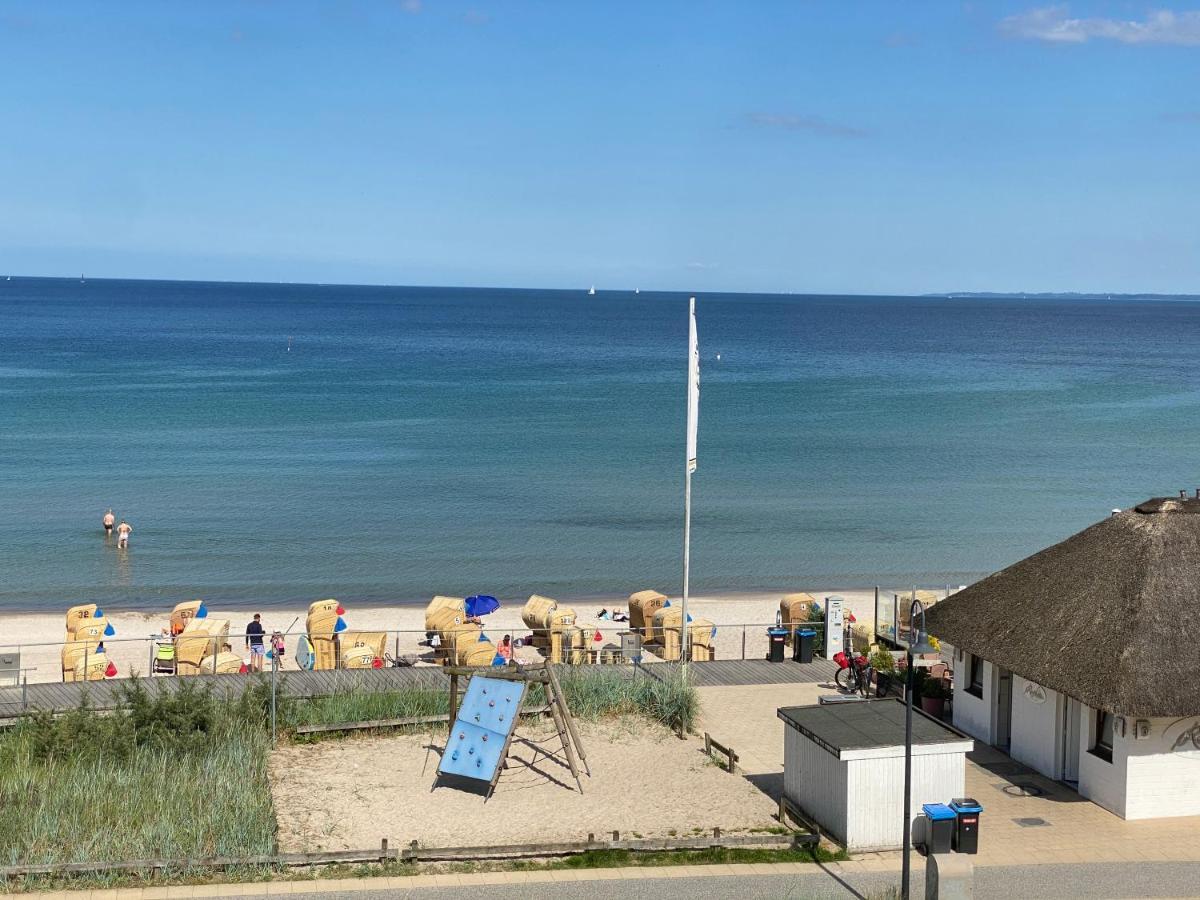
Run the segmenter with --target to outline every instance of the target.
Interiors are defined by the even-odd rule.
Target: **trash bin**
[[[785,643],[788,633],[787,629],[783,628],[772,627],[768,629],[769,650],[767,658],[772,662],[780,662],[784,661],[785,648]]]
[[[793,643],[793,661],[803,663],[811,663],[813,659],[813,649],[816,633],[813,629],[800,629],[795,632]]]
[[[952,848],[953,839],[957,817],[955,811],[945,804],[924,804],[922,808],[927,820],[925,827],[925,838],[926,852],[930,854],[941,853],[949,853]]]
[[[983,811],[981,806],[974,798],[954,798],[950,805],[956,816],[956,826],[954,830],[953,850],[960,853],[976,854],[978,849],[978,832],[980,815]]]

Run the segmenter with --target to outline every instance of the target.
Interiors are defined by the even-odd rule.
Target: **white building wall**
[[[1063,698],[1056,692],[1014,675],[1013,679],[1010,757],[1055,780],[1061,776]]]
[[[884,758],[869,758],[845,761],[848,775],[847,849],[854,851],[897,849],[902,847],[904,761],[902,748],[896,748],[900,754]],[[912,804],[910,808],[910,823],[920,812],[924,803],[947,803],[955,797],[965,796],[965,751],[912,756]]]
[[[1200,717],[1185,719],[1149,719],[1150,735],[1142,739],[1135,739],[1135,719],[1126,719],[1125,737],[1114,737],[1114,766],[1122,759],[1125,770],[1125,819],[1136,819],[1200,815],[1200,749],[1194,745],[1189,735],[1195,733],[1200,738]]]
[[[1091,752],[1096,728],[1096,711],[1081,704],[1080,753],[1078,792],[1082,796],[1119,816],[1125,817],[1126,797],[1125,752],[1119,748],[1120,740],[1114,736],[1113,762],[1107,762]]]
[[[784,794],[837,839],[845,841],[847,807],[846,764],[785,723],[785,743]]]
[[[993,741],[991,700],[994,689],[995,665],[985,662],[983,676],[983,697],[978,698],[967,692],[970,674],[970,655],[964,652],[961,659],[955,658],[953,666],[953,712],[952,719],[954,727],[990,745]]]

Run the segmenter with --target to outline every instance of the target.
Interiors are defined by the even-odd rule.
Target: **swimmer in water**
[[[133,529],[123,518],[117,528],[118,542],[117,544],[118,548],[123,548],[127,549],[129,536]]]
[[[111,508],[108,508],[102,519],[104,529],[107,537],[112,535],[115,523],[115,517]]]

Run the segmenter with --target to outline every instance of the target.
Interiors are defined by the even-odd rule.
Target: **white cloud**
[[[859,138],[866,137],[868,133],[859,128],[828,121],[816,116],[785,113],[775,113],[753,112],[746,115],[747,122],[754,126],[806,132],[827,136],[847,138]]]
[[[1189,46],[1200,46],[1200,11],[1175,12],[1167,10],[1150,11],[1144,20],[1122,20],[1103,18],[1071,18],[1066,4],[1038,8],[1003,19],[998,27],[1002,34],[1014,38],[1057,43],[1084,43],[1092,39],[1111,40],[1127,44],[1155,44]]]

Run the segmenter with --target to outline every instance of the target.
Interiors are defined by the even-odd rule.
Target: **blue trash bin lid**
[[[957,812],[976,813],[980,813],[984,810],[975,798],[956,798],[951,801],[950,807]]]
[[[768,628],[768,633],[771,635],[787,635],[788,631],[786,628],[771,626],[773,627]]]
[[[799,629],[796,633],[800,636],[815,636],[816,634],[815,630],[807,629]]]
[[[944,820],[956,818],[956,813],[947,804],[936,803],[934,804],[923,804],[922,808],[925,815],[932,820]]]

